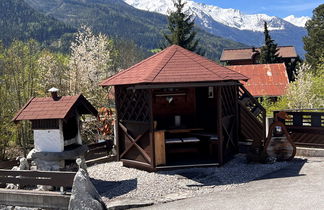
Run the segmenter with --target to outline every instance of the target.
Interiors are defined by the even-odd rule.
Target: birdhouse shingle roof
[[[88,102],[84,96],[80,94],[76,96],[64,96],[55,101],[52,97],[35,98],[31,98],[19,112],[15,116],[12,121],[16,122],[23,120],[33,120],[54,119],[66,119],[71,112],[76,108],[80,114],[90,114],[97,115],[97,110]]]

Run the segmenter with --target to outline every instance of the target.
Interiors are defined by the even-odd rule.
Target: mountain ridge
[[[191,10],[198,18],[201,12],[210,16],[214,20],[225,25],[242,30],[247,30],[258,31],[263,32],[264,28],[263,27],[264,20],[265,21],[269,22],[268,26],[268,30],[283,30],[286,23],[293,24],[284,19],[274,16],[270,16],[266,14],[246,14],[237,9],[229,8],[221,8],[217,6],[200,3],[196,2],[192,0],[187,0],[185,6],[184,10]],[[172,0],[159,0],[158,3],[150,0],[123,0],[128,4],[136,8],[148,11],[155,12],[166,15],[173,10],[173,4]],[[298,18],[294,17],[295,21],[301,19],[304,21],[305,17]],[[286,17],[290,20],[291,18],[290,16]]]
[[[0,34],[0,38],[5,45],[9,45],[13,40],[19,40],[26,41],[30,39],[34,39],[46,45],[50,45],[54,42],[69,34],[76,32],[76,30],[55,19],[51,17],[46,16],[38,12],[33,9],[27,4],[22,0],[8,0],[4,1],[0,1],[0,31],[3,31]]]
[[[217,36],[224,37],[249,45],[255,46],[259,46],[263,45],[263,41],[264,21],[267,21],[272,38],[280,45],[291,45],[295,46],[299,54],[303,56],[305,52],[303,46],[302,37],[307,35],[305,28],[296,26],[280,18],[263,14],[247,15],[236,9],[223,9],[216,6],[199,3],[189,0],[186,1],[185,9],[189,9],[195,16],[196,23],[210,33]],[[149,0],[123,0],[127,3],[139,9],[166,14],[173,9],[173,5],[172,0],[161,0],[157,2]]]
[[[108,35],[109,36],[127,40],[132,40],[139,46],[149,50],[162,46],[164,39],[162,34],[166,32],[168,20],[166,16],[156,13],[136,9],[121,0],[43,0],[24,0],[35,9],[55,18],[67,24],[77,28],[83,24],[91,26],[96,33],[100,32]],[[206,56],[215,60],[219,59],[222,49],[229,47],[246,47],[247,45],[216,36],[202,30],[198,26],[197,31],[197,37],[201,40],[200,42],[206,52]]]
[[[289,22],[294,25],[301,27],[305,27],[306,22],[311,19],[311,18],[307,16],[295,17],[294,15],[290,15],[282,19],[286,20],[285,21]]]

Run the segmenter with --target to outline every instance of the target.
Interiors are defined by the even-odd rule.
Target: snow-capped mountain
[[[291,15],[284,18],[284,20],[286,20],[288,22],[292,23],[292,24],[297,26],[300,27],[305,27],[306,22],[311,19],[310,17],[306,16],[298,17],[300,18],[293,16],[295,15]]]
[[[264,14],[245,14],[236,9],[224,9],[216,6],[199,3],[192,0],[186,0],[185,10],[189,10],[195,17],[196,24],[211,34],[222,37],[253,46],[261,46],[263,43],[264,20],[268,23],[268,28],[271,32],[271,37],[280,45],[290,45],[295,46],[298,53],[303,57],[304,53],[302,37],[306,36],[307,33],[305,28],[294,25],[297,24],[302,25],[294,21],[289,22],[281,18]],[[122,0],[126,3],[138,9],[154,12],[167,15],[175,8],[172,0]]]
[[[240,11],[236,9],[224,9],[216,6],[203,4],[188,0],[185,6],[185,10],[191,11],[197,18],[202,19],[203,25],[208,28],[211,24],[209,19],[216,21],[230,27],[236,28],[240,30],[263,31],[264,29],[264,21],[268,21],[268,30],[284,30],[287,22],[280,18],[273,16],[269,16],[265,14],[252,14],[254,15],[245,14]],[[157,1],[147,0],[123,0],[127,3],[138,9],[150,11],[159,13],[167,15],[171,11],[174,9],[173,0],[161,0]]]

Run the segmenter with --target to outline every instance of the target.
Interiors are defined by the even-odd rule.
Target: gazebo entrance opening
[[[215,164],[220,162],[218,157],[220,140],[217,129],[217,114],[222,110],[217,110],[217,104],[221,101],[216,97],[217,88],[213,87],[191,87],[187,88],[173,88],[153,89],[153,95],[152,106],[154,126],[155,152],[156,158],[156,167],[204,164]]]
[[[238,87],[239,83],[227,82],[229,83],[215,83],[201,83],[193,84],[188,88],[183,84],[173,88],[173,84],[163,85],[163,89],[156,85],[147,87],[129,86],[116,86],[116,104],[119,122],[118,137],[119,158],[123,161],[124,165],[138,167],[146,169],[160,169],[173,167],[204,166],[220,165],[234,154],[237,148],[238,134],[238,105],[237,101]]]

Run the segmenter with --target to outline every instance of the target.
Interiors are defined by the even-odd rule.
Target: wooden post
[[[262,149],[265,145],[266,139],[266,134],[267,136],[266,131],[266,119],[267,121],[266,116],[266,112],[265,110],[262,114],[263,121],[262,125],[263,123],[263,134],[262,132],[263,136]]]
[[[118,86],[114,86],[115,104],[115,113],[116,117],[115,122],[115,127],[117,128],[113,129],[117,132],[115,132],[116,146],[116,151],[117,161],[120,161],[120,156],[119,139],[119,119],[118,115],[119,107],[119,102],[117,98],[117,94],[116,94],[118,90],[116,89],[120,88]]]
[[[165,133],[162,129],[162,131],[155,131],[154,134],[154,143],[155,147],[154,151],[155,161],[154,161],[156,166],[160,165],[164,165],[166,164],[165,147]]]
[[[155,144],[154,125],[153,114],[153,92],[151,88],[148,92],[149,94],[148,99],[149,99],[148,103],[150,115],[149,119],[150,121],[150,129],[149,134],[151,149],[151,153],[150,151],[151,157],[151,166],[154,171],[156,167],[156,163]]]
[[[222,93],[222,87],[218,87],[217,90],[217,125],[217,133],[219,137],[218,154],[218,160],[220,165],[224,164],[223,163],[223,140],[222,123],[222,96],[221,91]]]
[[[240,139],[238,138],[240,138],[239,134],[240,124],[240,117],[239,100],[239,86],[235,86],[235,102],[236,108],[235,112],[236,111],[235,115],[236,121],[235,129],[234,133],[236,141],[236,152],[239,152],[239,148],[238,143]]]

